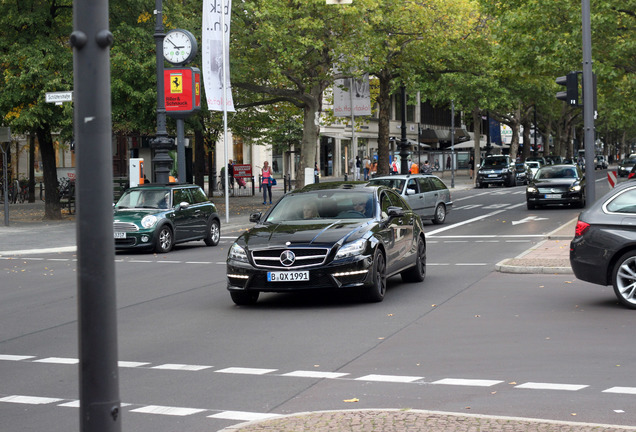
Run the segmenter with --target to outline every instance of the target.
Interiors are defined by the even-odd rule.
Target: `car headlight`
[[[234,243],[230,249],[228,253],[228,259],[247,263],[248,261],[247,255],[245,249],[237,244],[238,243]]]
[[[577,192],[581,190],[581,186],[577,184],[578,185],[575,185],[571,187],[570,186],[570,191],[575,192]]]
[[[155,225],[157,221],[157,217],[153,215],[147,215],[142,219],[141,224],[143,228],[150,228]]]
[[[527,189],[527,193],[537,193],[538,191],[535,187],[531,186],[528,186]]]
[[[343,245],[338,251],[334,259],[341,259],[361,254],[364,250],[366,245],[366,240],[363,238],[353,242]]]

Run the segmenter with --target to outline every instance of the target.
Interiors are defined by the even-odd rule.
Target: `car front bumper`
[[[372,282],[372,274],[373,260],[371,255],[360,255],[348,260],[335,262],[323,265],[293,269],[289,269],[288,272],[303,271],[309,271],[309,281],[277,282],[268,282],[268,273],[272,271],[280,272],[280,269],[257,268],[248,263],[231,260],[227,261],[227,290],[232,291],[286,292],[319,289],[332,289],[353,288],[367,285]]]
[[[562,192],[554,194],[534,193],[526,193],[526,198],[528,203],[539,205],[564,204],[581,204],[584,198],[582,192]]]

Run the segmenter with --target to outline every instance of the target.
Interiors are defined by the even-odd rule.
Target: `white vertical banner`
[[[333,95],[334,97],[334,116],[348,117],[352,115],[357,116],[371,116],[369,74],[365,73],[362,77],[341,79],[335,80]],[[338,69],[334,68],[336,73]]]
[[[202,72],[207,103],[210,110],[223,111],[225,106],[225,111],[235,111],[231,92],[230,79],[229,47],[231,14],[231,0],[203,0],[202,36]],[[225,83],[227,90],[227,100],[224,104],[223,78],[223,69],[225,69]],[[222,31],[223,23],[225,28],[225,36]],[[223,41],[225,41],[225,49],[223,49]]]

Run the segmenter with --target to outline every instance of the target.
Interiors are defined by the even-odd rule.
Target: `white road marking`
[[[12,355],[0,354],[0,360],[13,361],[19,361],[28,359],[35,358],[35,356],[28,356]]]
[[[601,391],[604,393],[608,393],[629,394],[636,394],[636,387],[614,387]]]
[[[186,408],[178,407],[162,406],[154,405],[150,405],[130,410],[130,412],[164,415],[177,416],[186,416],[206,411],[205,409]]]
[[[64,364],[78,364],[80,359],[70,358],[48,357],[50,358],[38,359],[40,360],[35,360],[32,362],[39,363],[43,363]]]
[[[361,377],[357,378],[354,380],[363,381],[386,382],[393,382],[408,383],[420,380],[425,377],[411,376],[385,375],[371,374]]]
[[[587,385],[559,384],[553,383],[545,383],[530,382],[515,386],[514,388],[528,389],[543,390],[554,390],[577,391],[585,388],[589,386]]]
[[[446,385],[463,386],[470,386],[489,387],[504,382],[499,380],[492,380],[470,379],[465,379],[445,378],[431,383],[434,384]]]
[[[208,418],[225,419],[229,420],[248,421],[254,421],[268,419],[272,418],[281,417],[281,415],[277,414],[257,413],[253,412],[237,411],[223,411],[223,412],[215,414],[208,416]]]
[[[248,368],[235,367],[232,367],[214,371],[219,373],[238,374],[261,375],[277,371],[277,369],[270,369]]]
[[[200,365],[175,364],[174,364],[165,364],[161,365],[155,366],[150,369],[170,370],[189,371],[198,371],[212,368],[212,366]]]
[[[124,368],[135,368],[137,367],[149,365],[151,363],[145,362],[139,362],[123,361],[119,361],[117,366]]]
[[[63,401],[63,399],[43,397],[26,396],[18,395],[14,395],[0,398],[0,402],[14,403],[19,404],[25,404],[36,405],[49,404]]]
[[[295,371],[289,373],[283,374],[280,376],[295,377],[320,378],[336,379],[350,374],[346,373],[323,372],[317,371]]]
[[[511,205],[503,209],[492,212],[464,221],[454,224],[446,226],[430,232],[427,232],[426,235],[432,235],[458,227],[467,224],[485,219],[503,212],[509,210],[526,205],[525,201],[524,203],[520,203],[515,205]]]

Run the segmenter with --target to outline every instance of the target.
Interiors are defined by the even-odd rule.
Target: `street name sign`
[[[48,103],[62,104],[64,102],[72,102],[73,98],[73,91],[66,91],[64,92],[49,92],[45,93],[45,101]]]

